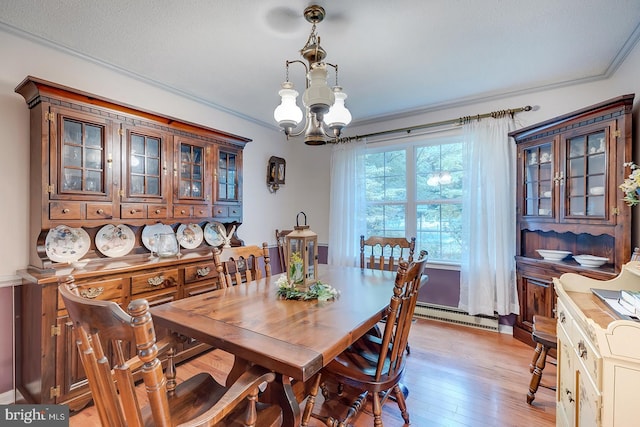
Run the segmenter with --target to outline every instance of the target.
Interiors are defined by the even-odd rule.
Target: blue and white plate
[[[59,225],[54,228],[50,229],[45,239],[45,250],[48,257],[51,261],[71,263],[76,261],[83,257],[88,251],[91,244],[91,240],[87,232],[81,228],[72,228],[65,225]]]

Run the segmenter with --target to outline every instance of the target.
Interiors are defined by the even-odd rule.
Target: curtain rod
[[[479,120],[485,118],[500,118],[509,115],[513,117],[514,114],[521,112],[532,111],[532,106],[525,106],[525,107],[503,110],[494,111],[489,113],[479,114],[472,116],[464,116],[456,119],[452,119],[408,127],[376,132],[367,134],[343,137],[328,141],[331,143],[337,144],[342,143],[346,143],[365,138],[385,135],[393,133],[398,133],[402,132],[411,133],[412,131],[452,124],[457,125],[462,125],[470,122],[473,120]]]

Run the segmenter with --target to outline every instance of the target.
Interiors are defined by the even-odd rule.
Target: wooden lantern
[[[318,261],[317,234],[309,229],[304,212],[299,212],[296,218],[296,225],[293,231],[285,236],[287,260],[287,269],[289,280],[299,287],[308,287],[318,281],[318,273],[317,263]],[[301,213],[304,217],[305,225],[300,225],[298,220]]]

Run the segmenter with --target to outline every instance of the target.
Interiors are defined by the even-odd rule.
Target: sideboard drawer
[[[82,219],[82,204],[75,202],[53,202],[49,204],[49,218],[53,220],[75,220]]]
[[[77,288],[79,295],[85,298],[107,301],[113,301],[119,304],[122,304],[123,298],[123,285],[126,280],[127,279],[118,278],[114,279],[104,280],[77,284]],[[66,315],[66,309],[62,298],[58,293],[58,315],[61,317]]]
[[[87,219],[109,219],[113,218],[113,209],[112,204],[106,203],[88,203],[86,209],[86,215]]]
[[[179,269],[169,269],[160,271],[132,276],[131,281],[131,294],[136,295],[146,293],[153,293],[153,292],[170,288],[176,288],[179,282]],[[137,296],[134,298],[138,298],[142,296]]]
[[[167,214],[168,210],[166,205],[148,205],[147,210],[148,208],[148,215],[147,213],[148,218],[152,218],[156,219],[163,218],[167,218]]]
[[[196,265],[185,267],[185,275],[184,279],[185,285],[188,284],[205,280],[209,280],[217,277],[217,273],[214,262],[209,262]]]
[[[580,363],[584,366],[585,372],[589,379],[598,390],[601,386],[600,376],[602,363],[602,359],[599,353],[594,347],[591,339],[587,338],[586,334],[576,325],[574,325],[574,336],[570,338],[573,340],[574,350]]]
[[[122,204],[121,206],[120,217],[123,219],[142,219],[146,217],[145,209],[145,205],[131,204]]]

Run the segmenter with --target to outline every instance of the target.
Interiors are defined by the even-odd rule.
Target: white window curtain
[[[336,144],[333,148],[331,159],[331,173],[330,196],[329,244],[328,263],[336,265],[349,266],[357,266],[359,257],[359,237],[366,231],[366,206],[365,202],[364,169],[365,141],[357,141],[352,143],[342,144]]]
[[[466,152],[465,179],[463,195],[463,252],[461,266],[460,300],[458,307],[472,314],[503,315],[519,312],[515,273],[515,224],[516,220],[515,205],[515,145],[508,136],[508,132],[516,128],[512,117],[474,121],[464,125],[464,137]]]

